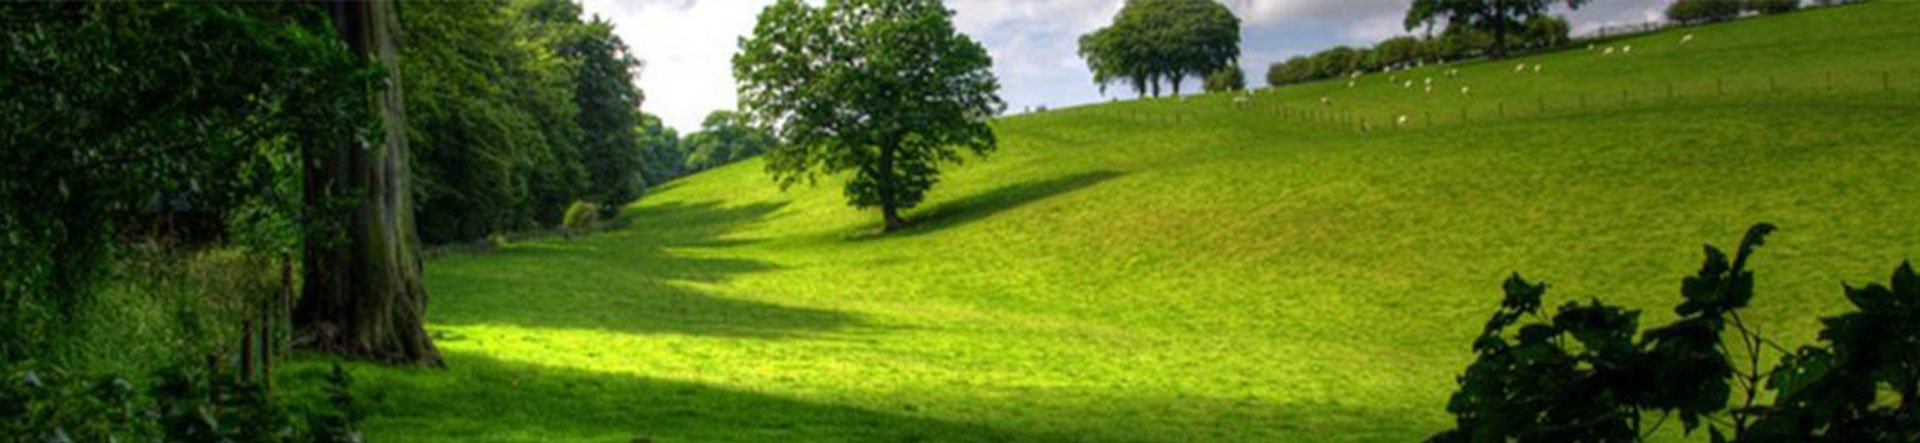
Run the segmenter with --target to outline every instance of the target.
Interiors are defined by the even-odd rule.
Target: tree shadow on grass
[[[956,405],[901,403],[881,410],[816,402],[720,386],[502,360],[476,352],[448,351],[446,369],[349,363],[356,403],[369,414],[362,427],[369,441],[473,442],[574,441],[628,442],[641,437],[663,442],[869,441],[876,442],[1027,442],[1327,441],[1332,442],[1417,441],[1446,423],[1443,419],[1422,416],[1420,406],[1395,404],[1369,406],[1324,402],[1300,403],[1198,396],[1117,398],[1058,410],[1032,398],[1007,398]],[[276,395],[299,402],[325,402],[321,389],[333,359],[309,355],[291,360],[276,376]],[[931,411],[995,406],[1012,409],[985,413],[984,419],[1020,421],[1038,429],[1018,429],[1007,424],[956,421]],[[1033,396],[1085,395],[1077,392],[1033,392]]]
[[[845,406],[815,403],[709,385],[505,361],[476,353],[447,351],[447,369],[439,369],[351,364],[356,400],[370,414],[362,426],[370,441],[445,441],[449,442],[586,441],[628,442],[642,437],[664,442],[753,441],[1056,441],[1060,439],[1023,436],[978,425],[911,416],[913,412],[884,413]],[[278,374],[279,385],[305,390],[281,394],[314,401],[323,396],[317,391],[330,367],[325,358],[302,358]]]
[[[878,222],[865,226],[866,231],[875,233],[855,238],[861,240],[874,239],[892,236],[910,236],[930,233],[979,220],[995,214],[1041,200],[1092,186],[1122,176],[1121,172],[1109,170],[1099,170],[1040,180],[1029,181],[1000,187],[992,190],[938,203],[927,207],[908,217],[911,224],[905,229],[889,233],[880,234]]]
[[[785,204],[764,204],[722,207],[719,202],[657,205],[632,209],[623,215],[629,223],[625,229],[568,239],[552,239],[505,246],[484,255],[444,258],[428,265],[427,282],[430,296],[430,323],[440,325],[512,324],[526,327],[605,330],[644,334],[659,333],[777,338],[831,330],[855,324],[858,318],[844,312],[787,306],[752,300],[721,297],[698,289],[701,284],[722,283],[738,275],[779,269],[775,264],[755,260],[710,256],[715,251],[752,242],[726,236],[745,226],[764,221]]]

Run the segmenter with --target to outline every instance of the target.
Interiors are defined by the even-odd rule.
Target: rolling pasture
[[[1890,1],[1658,32],[1512,60],[1451,64],[1280,88],[1237,101],[1232,94],[1098,104],[1000,119],[998,152],[949,170],[903,232],[879,235],[879,214],[846,207],[836,180],[780,191],[753,159],[658,186],[622,213],[626,227],[585,237],[545,239],[438,258],[427,264],[431,331],[448,362],[445,370],[353,365],[370,416],[366,430],[373,441],[1005,441],[1416,441],[1448,425],[1445,403],[1508,273],[1548,282],[1550,305],[1593,297],[1643,310],[1642,325],[1671,320],[1681,278],[1697,269],[1703,241],[1730,247],[1750,223],[1768,220],[1782,227],[1754,261],[1759,287],[1749,319],[1782,344],[1809,342],[1820,315],[1844,309],[1840,282],[1882,281],[1901,260],[1920,257],[1920,27],[1920,3]],[[327,361],[305,357],[283,377],[319,377]]]

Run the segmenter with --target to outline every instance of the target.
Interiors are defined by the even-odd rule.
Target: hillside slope
[[[1643,324],[1670,320],[1680,280],[1700,263],[1699,243],[1731,244],[1750,222],[1771,221],[1783,228],[1755,260],[1760,289],[1751,318],[1785,344],[1811,340],[1816,315],[1843,309],[1839,282],[1880,281],[1901,260],[1920,256],[1920,27],[1920,2],[1880,2],[1638,36],[1582,50],[1381,75],[1262,91],[1243,107],[1226,95],[1096,105],[1001,120],[999,153],[950,169],[904,233],[877,235],[878,214],[847,208],[834,182],[780,192],[751,160],[670,183],[627,209],[630,228],[585,238],[515,244],[491,253],[445,257],[428,265],[433,329],[449,359],[450,371],[358,368],[376,412],[368,432],[380,441],[550,440],[762,441],[766,440],[1415,441],[1447,425],[1444,403],[1507,273],[1551,282],[1553,303],[1593,296],[1644,310]],[[1631,55],[1601,55],[1604,46],[1631,44]]]

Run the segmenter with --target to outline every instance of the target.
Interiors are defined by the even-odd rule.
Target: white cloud
[[[583,0],[584,13],[597,14],[614,22],[616,31],[645,66],[637,82],[647,97],[641,108],[662,117],[665,123],[686,132],[696,128],[707,113],[717,109],[730,109],[735,106],[736,96],[731,64],[738,38],[750,33],[758,12],[772,0]]]

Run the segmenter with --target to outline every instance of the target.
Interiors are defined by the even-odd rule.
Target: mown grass
[[[1920,31],[1909,24],[1920,3],[1880,2],[1635,37],[1633,56],[1609,58],[1579,50],[1509,61],[1426,68],[1415,76],[1457,67],[1475,90],[1473,119],[1362,133],[1351,126],[1278,116],[1274,107],[1315,108],[1323,95],[1354,116],[1459,112],[1457,86],[1429,97],[1371,77],[1350,90],[1341,81],[1289,87],[1236,108],[1227,96],[1098,105],[1001,120],[999,153],[951,169],[905,232],[877,235],[878,214],[846,208],[835,183],[780,192],[751,160],[670,183],[626,210],[630,228],[585,238],[518,243],[490,253],[451,255],[428,264],[432,329],[447,356],[448,370],[356,366],[375,441],[739,441],[1415,441],[1448,425],[1443,405],[1508,272],[1550,282],[1555,302],[1593,297],[1644,309],[1643,325],[1670,320],[1680,278],[1696,269],[1701,242],[1729,245],[1753,221],[1782,226],[1754,262],[1760,288],[1749,319],[1784,344],[1810,341],[1819,315],[1844,309],[1839,282],[1881,280],[1900,260],[1920,256],[1920,92]],[[1713,85],[1716,78],[1820,78],[1827,69],[1903,74],[1893,93],[1872,84],[1773,92],[1757,87],[1527,112],[1477,114],[1486,100],[1533,100],[1662,84]],[[325,360],[304,359],[286,377],[313,377]],[[1520,61],[1543,64],[1542,74],[1510,72]],[[1694,45],[1678,48],[1680,33],[1696,33]]]

